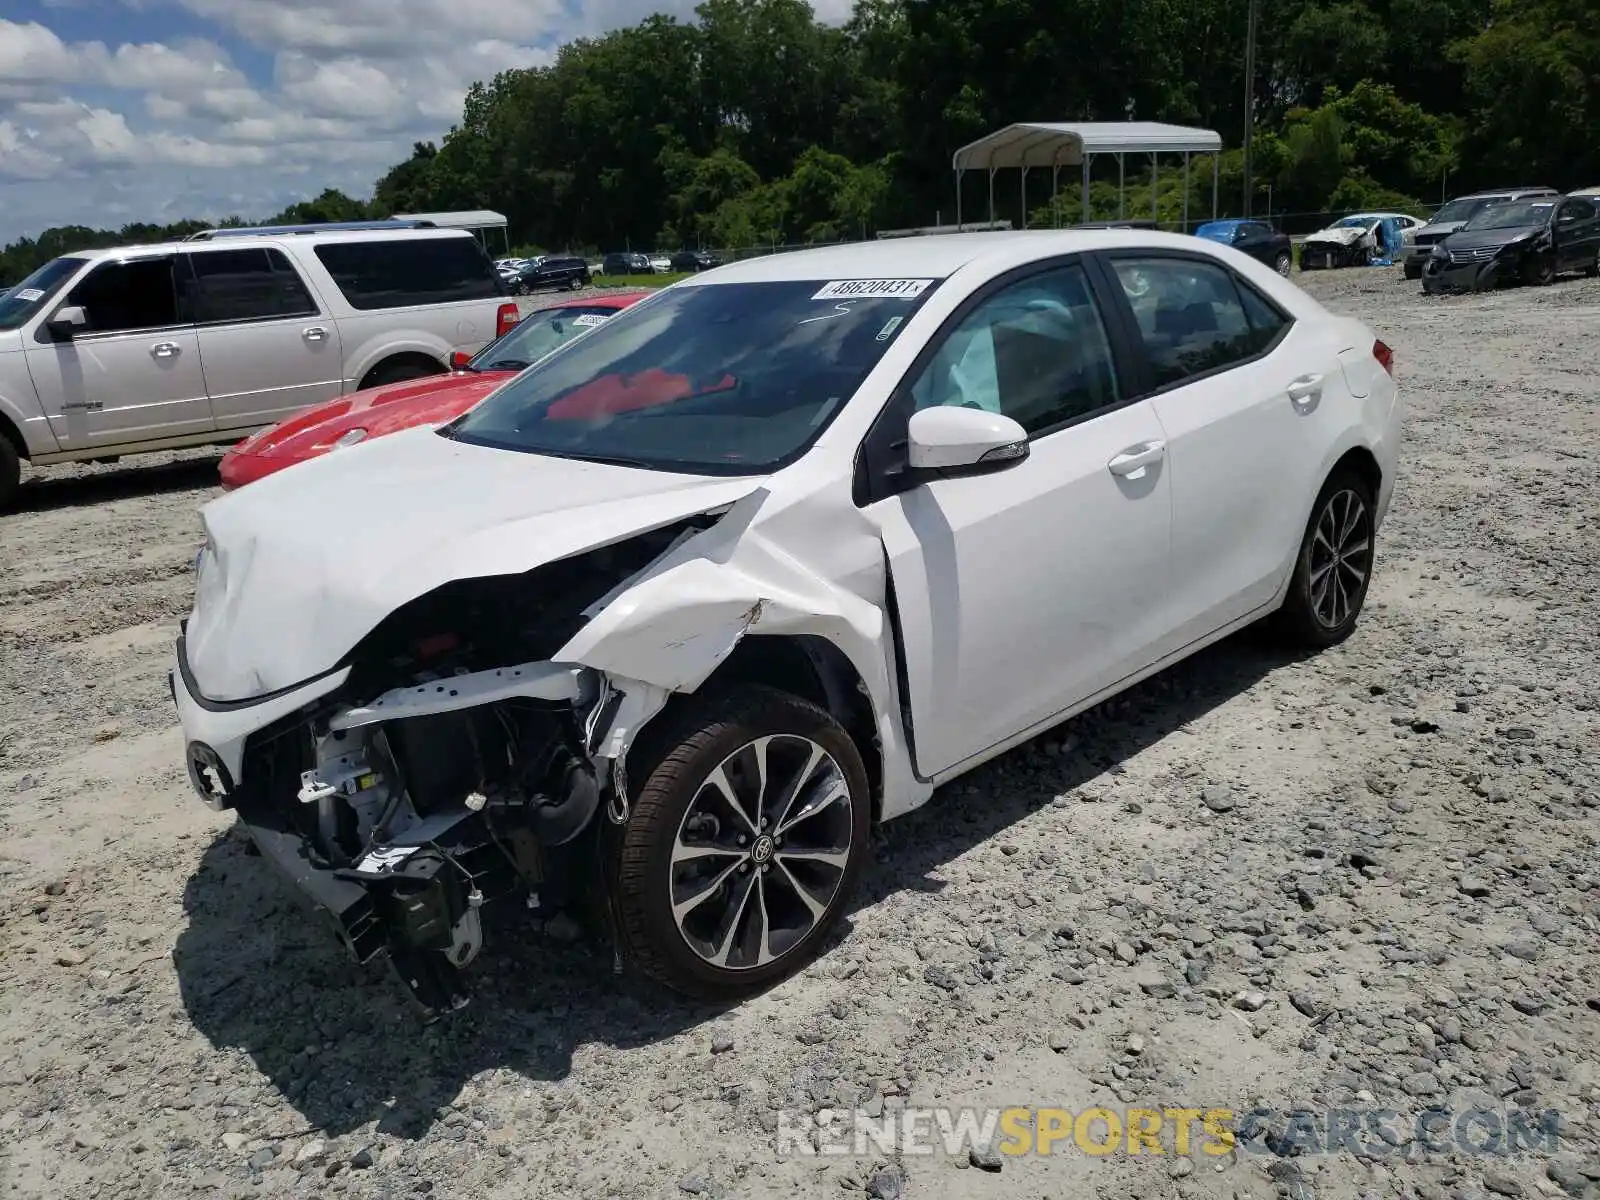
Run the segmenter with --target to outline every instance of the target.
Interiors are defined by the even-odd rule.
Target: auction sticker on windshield
[[[811,299],[819,300],[853,297],[874,297],[915,298],[935,282],[931,279],[853,279],[827,282]]]
[[[573,319],[574,327],[592,327],[601,325],[611,318],[600,314],[582,314]]]

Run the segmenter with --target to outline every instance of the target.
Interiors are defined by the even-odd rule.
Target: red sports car
[[[219,463],[223,489],[237,488],[299,462],[351,444],[420,425],[441,425],[460,415],[515,374],[577,334],[651,294],[644,290],[589,297],[535,310],[505,334],[447,373],[359,391],[307,408],[275,426],[259,432],[231,448]]]

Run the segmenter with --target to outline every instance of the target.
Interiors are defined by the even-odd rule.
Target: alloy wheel
[[[854,798],[841,766],[825,748],[807,736],[778,734],[755,738],[726,757],[701,784],[685,813],[672,848],[667,897],[678,933],[697,956],[714,967],[729,971],[749,970],[772,963],[799,945],[827,914],[843,880],[851,855]]]
[[[1318,622],[1326,628],[1335,629],[1350,619],[1362,594],[1370,569],[1373,543],[1370,515],[1364,501],[1354,490],[1344,489],[1330,496],[1318,517],[1310,549],[1309,587],[1312,610]]]

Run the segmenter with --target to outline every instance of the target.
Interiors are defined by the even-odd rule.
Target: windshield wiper
[[[526,369],[530,364],[526,361],[510,359],[502,359],[491,363],[482,368],[473,368],[477,370],[515,370],[520,371]]]

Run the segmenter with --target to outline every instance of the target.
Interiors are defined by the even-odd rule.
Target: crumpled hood
[[[1313,242],[1332,243],[1347,246],[1355,244],[1366,234],[1366,228],[1353,227],[1346,227],[1323,229],[1307,236],[1306,241]]]
[[[201,512],[210,550],[202,557],[186,640],[187,661],[200,691],[211,700],[242,700],[287,687],[328,671],[390,612],[452,580],[517,573],[732,503],[762,485],[761,477],[701,477],[552,458],[455,442],[428,428],[416,428],[308,461],[209,503]]]

